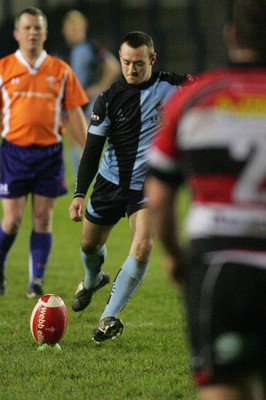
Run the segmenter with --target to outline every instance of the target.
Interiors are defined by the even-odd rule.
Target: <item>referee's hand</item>
[[[78,197],[74,198],[69,208],[70,219],[76,222],[79,222],[83,220],[85,205],[85,199],[81,197]]]

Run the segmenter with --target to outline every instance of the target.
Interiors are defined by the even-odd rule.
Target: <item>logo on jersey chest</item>
[[[128,120],[128,119],[124,114],[122,109],[119,109],[119,110],[116,115],[115,117],[115,121],[118,122],[123,122]]]
[[[163,108],[163,106],[161,102],[160,102],[156,104],[155,109],[155,113],[151,116],[150,120],[152,121],[150,122],[159,122],[161,119]]]
[[[18,77],[14,78],[11,79],[11,84],[14,85],[16,85],[20,83],[20,78]]]
[[[56,80],[53,76],[52,77],[51,75],[47,77],[46,80],[48,83],[48,89],[54,89],[54,84]]]

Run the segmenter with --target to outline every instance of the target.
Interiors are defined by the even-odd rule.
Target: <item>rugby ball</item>
[[[30,327],[32,335],[34,339],[39,345],[46,344],[52,345],[58,343],[63,336],[66,330],[67,326],[68,318],[67,309],[65,305],[63,300],[58,296],[54,294],[44,294],[38,301],[35,305],[32,311],[30,321]]]

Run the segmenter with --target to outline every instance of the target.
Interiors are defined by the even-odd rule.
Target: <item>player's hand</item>
[[[81,197],[78,197],[74,198],[69,208],[70,219],[76,222],[79,222],[83,220],[85,205],[85,199]]]

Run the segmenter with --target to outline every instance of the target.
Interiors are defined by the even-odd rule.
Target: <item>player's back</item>
[[[178,132],[178,147],[181,151],[183,164],[192,190],[192,206],[188,220],[188,229],[191,237],[224,236],[266,237],[266,72],[262,69],[247,67],[239,68],[235,67],[228,70],[206,74],[190,92],[182,104],[183,112],[180,117]]]

